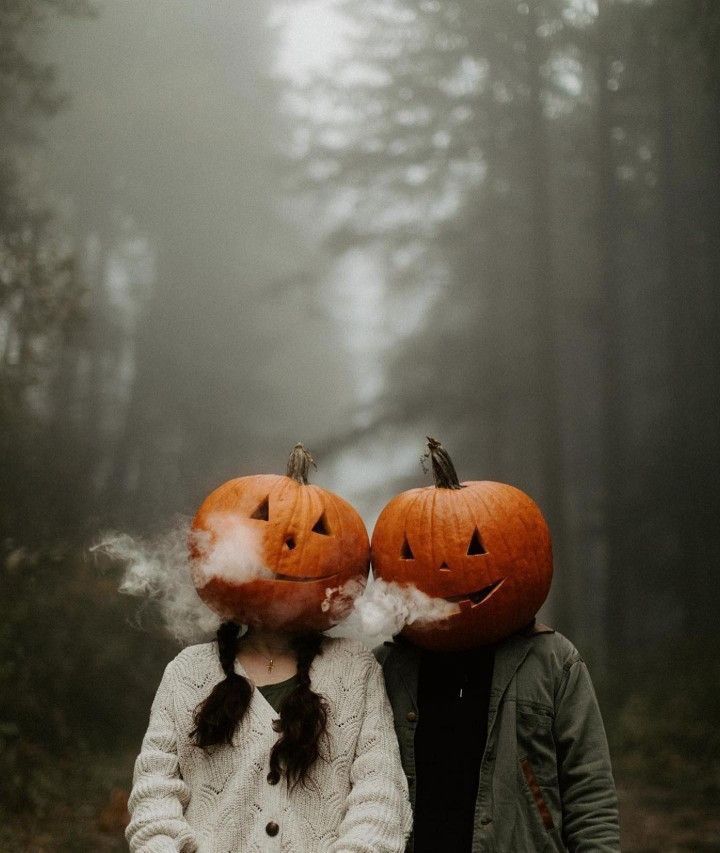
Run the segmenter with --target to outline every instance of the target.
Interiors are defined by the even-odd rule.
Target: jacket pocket
[[[553,718],[551,714],[535,709],[531,710],[518,705],[516,722],[518,753],[520,759],[528,758],[531,766],[540,786],[557,786],[557,760],[556,745],[553,733]]]

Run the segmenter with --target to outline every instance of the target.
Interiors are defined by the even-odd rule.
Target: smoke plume
[[[198,596],[195,587],[204,585],[211,577],[218,576],[237,582],[268,575],[269,571],[262,563],[257,533],[248,525],[241,524],[224,514],[210,517],[211,533],[191,531],[189,520],[183,519],[169,532],[150,540],[142,540],[123,533],[107,533],[90,550],[122,563],[124,570],[119,589],[121,593],[150,600],[155,603],[165,627],[178,642],[186,644],[212,639],[221,620]],[[191,561],[189,557],[190,543],[202,554],[202,559]]]
[[[459,611],[459,605],[437,598],[432,598],[411,585],[404,585],[373,578],[368,583],[363,594],[355,599],[348,617],[328,633],[334,636],[350,637],[359,640],[371,648],[399,633],[406,625],[443,620]],[[329,590],[324,604],[332,611],[335,601],[341,601],[353,591],[342,587]]]
[[[210,518],[211,533],[191,531],[189,521],[183,518],[174,529],[154,539],[144,540],[119,533],[108,533],[90,549],[124,565],[119,592],[154,602],[166,629],[180,643],[187,644],[206,641],[214,637],[221,619],[203,603],[195,590],[217,576],[236,583],[273,575],[261,559],[261,542],[254,527],[233,516],[217,515]],[[352,637],[372,647],[396,635],[407,625],[432,621],[441,621],[459,611],[459,606],[438,598],[431,598],[413,586],[371,578],[363,592],[363,583],[355,579],[341,586],[328,588],[321,608],[340,622],[328,632],[332,636]],[[201,559],[189,560],[189,545],[202,555]]]

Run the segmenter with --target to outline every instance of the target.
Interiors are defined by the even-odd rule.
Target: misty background
[[[426,434],[442,439],[463,479],[495,479],[519,486],[539,501],[553,529],[557,573],[543,618],[568,635],[591,664],[607,723],[620,792],[625,850],[718,851],[720,774],[719,467],[720,290],[720,6],[709,0],[310,0],[194,3],[184,0],[10,0],[0,6],[0,525],[0,850],[123,850],[124,797],[159,675],[176,648],[160,626],[156,608],[118,595],[122,567],[87,550],[108,529],[153,538],[191,514],[211,488],[236,475],[282,471],[291,446],[303,440],[319,463],[313,482],[342,494],[360,510],[369,528],[394,493],[431,482],[419,465]]]

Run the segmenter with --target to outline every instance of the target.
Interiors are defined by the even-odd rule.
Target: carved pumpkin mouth
[[[502,578],[477,591],[469,593],[463,593],[459,595],[447,597],[445,600],[452,603],[464,604],[468,604],[473,608],[479,605],[488,599],[504,582],[505,578]]]
[[[276,580],[286,582],[308,583],[315,582],[327,582],[338,576],[338,573],[334,573],[326,576],[300,576],[277,573],[273,573],[271,580]]]

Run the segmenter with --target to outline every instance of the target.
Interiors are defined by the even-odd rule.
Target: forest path
[[[99,775],[106,775],[107,786],[97,785],[84,791],[81,786],[70,786],[63,797],[54,797],[43,816],[26,813],[0,825],[0,850],[21,850],[26,853],[127,853],[123,832],[126,820],[125,803],[126,790],[111,785],[126,782],[133,756],[128,754],[99,770]],[[618,781],[623,853],[720,853],[720,813],[709,795],[705,797],[681,786],[673,789],[659,785],[650,785],[635,778],[619,776]]]
[[[655,787],[632,781],[619,784],[618,791],[621,812],[622,844],[622,853],[709,853],[720,850],[720,814],[709,799],[703,800],[683,789],[674,790],[659,786]],[[107,834],[96,850],[106,850],[125,849],[121,846],[116,848]]]
[[[647,785],[631,781],[620,781],[618,791],[620,806],[623,853],[707,853],[720,850],[720,814],[716,805],[687,790]]]

